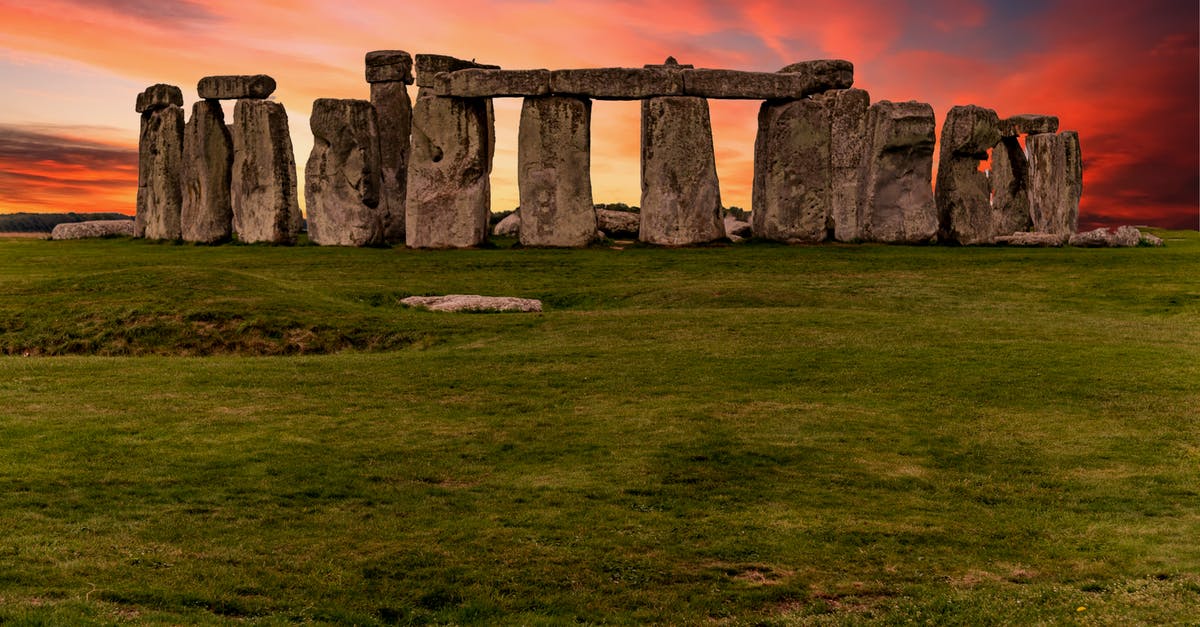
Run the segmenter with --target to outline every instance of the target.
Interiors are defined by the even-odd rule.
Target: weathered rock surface
[[[123,236],[132,237],[134,233],[134,220],[100,220],[69,223],[62,223],[55,226],[50,235],[51,240],[65,240]]]
[[[1070,235],[1069,244],[1074,247],[1134,247],[1139,245],[1144,237],[1137,228],[1130,226],[1121,226],[1115,232],[1105,228],[1099,228],[1094,230]]]
[[[415,248],[451,248],[477,246],[486,239],[490,209],[490,121],[486,99],[440,98],[429,88],[421,88],[414,107],[410,162],[408,168],[406,207],[406,244]]]
[[[362,100],[317,99],[314,103],[309,123],[314,136],[314,145],[306,166],[305,194],[310,241],[322,245],[359,246],[378,245],[384,241],[384,210],[380,208],[381,182],[379,144],[375,110],[369,101]]]
[[[493,235],[507,237],[518,237],[521,229],[521,217],[519,211],[514,211],[499,221],[492,230]]]
[[[210,76],[202,78],[199,82],[197,87],[199,96],[204,99],[266,99],[276,90],[276,82],[272,77],[265,75],[229,75],[227,76]]]
[[[471,97],[497,97],[542,96],[550,93],[550,71],[545,69],[525,70],[501,70],[467,69],[439,75],[436,80],[436,93],[440,96]]]
[[[1005,234],[1028,231],[1031,226],[1029,200],[1029,171],[1028,160],[1017,137],[1007,135],[993,148],[991,166],[990,182],[992,193],[992,233]]]
[[[759,238],[790,243],[812,243],[822,241],[826,238],[831,198],[831,129],[829,112],[823,100],[805,99],[775,103],[766,102],[760,107],[758,133],[755,144],[755,161],[752,203],[752,221],[754,235]]]
[[[184,241],[203,243],[215,243],[228,240],[232,234],[231,176],[233,159],[233,143],[231,133],[226,125],[222,105],[214,100],[203,100],[194,103],[191,116],[185,127],[183,149],[183,187],[181,221],[181,236]]]
[[[596,209],[597,228],[611,237],[615,238],[622,237],[637,237],[640,229],[640,214],[631,212],[602,209]]]
[[[590,131],[591,101],[576,98],[551,96],[524,99],[520,124],[518,150],[518,180],[520,195],[520,242],[526,246],[563,247],[585,246],[596,237],[597,225],[590,180]]]
[[[661,97],[642,101],[642,123],[641,164],[642,180],[640,241],[672,247],[716,241],[725,237],[718,180],[716,171],[709,108],[706,99],[691,97]]]
[[[731,239],[735,237],[744,239],[752,236],[753,232],[751,223],[745,221],[739,220],[731,215],[728,215],[723,218],[726,234]]]
[[[994,237],[994,243],[1015,246],[1040,247],[1060,247],[1066,245],[1069,238],[1065,235],[1036,232],[1015,232],[1010,235]]]
[[[995,111],[974,105],[952,107],[946,117],[942,131],[936,192],[936,202],[939,214],[939,237],[940,241],[971,245],[988,243],[994,238],[990,182],[987,174],[979,170],[980,163],[988,158],[988,152],[1000,139],[998,128],[999,119]]]
[[[412,84],[414,80],[412,69],[413,65],[412,57],[408,52],[400,50],[379,50],[366,53],[365,59],[365,78],[368,83],[391,82],[398,82],[406,84]]]
[[[720,69],[694,69],[682,71],[685,95],[719,99],[796,99],[833,89],[847,89],[853,85],[853,66],[847,61],[821,61],[795,64],[778,73],[741,71]]]
[[[431,311],[444,312],[511,312],[526,313],[542,311],[542,304],[540,300],[511,297],[493,297],[477,295],[455,295],[441,296],[416,296],[404,298],[400,302],[406,306],[424,308]]]
[[[137,194],[137,213],[135,225],[135,236],[153,239],[180,239],[181,232],[184,112],[180,106],[171,105],[164,108],[153,108],[142,114],[139,144],[139,184]]]
[[[429,88],[435,87],[437,75],[444,72],[454,72],[469,69],[500,69],[500,66],[481,64],[444,55],[428,54],[417,54],[415,58],[416,74],[416,83],[418,87]]]
[[[182,91],[179,87],[166,84],[157,84],[149,87],[137,95],[135,109],[137,113],[144,113],[173,106],[182,107],[183,103]]]
[[[935,122],[932,107],[924,103],[879,101],[869,108],[867,125],[868,146],[865,155],[861,222],[863,239],[867,241],[916,244],[929,242],[936,235],[938,223],[931,182],[933,153],[935,141]]]
[[[1082,165],[1078,135],[1073,131],[1067,131],[1056,135],[1048,134],[1029,135],[1025,141],[1029,154],[1029,168],[1030,212],[1034,231],[1071,235],[1077,230],[1079,200],[1082,194]]]
[[[834,89],[849,89],[853,84],[854,67],[852,62],[844,60],[832,59],[825,59],[821,60],[811,60],[791,64],[779,70],[779,73],[800,74],[809,77],[811,94]]]
[[[1036,114],[1021,114],[1000,120],[999,131],[1003,137],[1013,137],[1024,134],[1057,133],[1059,125],[1059,120],[1056,116]]]
[[[371,103],[376,109],[382,185],[380,199],[380,207],[384,216],[384,238],[387,243],[403,243],[405,239],[405,211],[408,163],[410,156],[410,138],[412,126],[412,105],[405,83],[401,81],[383,81],[371,83]]]
[[[297,177],[286,111],[281,104],[266,100],[242,99],[235,104],[232,132],[234,144],[234,158],[231,191],[234,230],[242,242],[288,244],[294,243],[302,220],[297,198]]]
[[[1165,245],[1163,239],[1153,234],[1147,233],[1141,233],[1141,242],[1148,246],[1157,247],[1161,247]]]
[[[643,99],[654,97],[672,95],[683,95],[684,86],[681,70],[656,68],[608,68],[555,70],[551,72],[551,93],[558,95],[571,95],[604,100]]]

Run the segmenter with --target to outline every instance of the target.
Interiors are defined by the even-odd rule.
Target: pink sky
[[[780,1],[659,0],[598,2],[541,0],[284,1],[280,0],[45,0],[38,2],[0,0],[0,83],[6,86],[0,106],[0,211],[134,211],[138,115],[133,110],[134,97],[144,86],[162,81],[182,86],[189,109],[199,77],[212,74],[267,73],[278,80],[277,98],[289,111],[298,169],[302,171],[312,144],[307,117],[314,98],[367,98],[362,56],[375,48],[448,54],[512,68],[632,66],[661,62],[668,54],[695,66],[772,71],[799,60],[842,57],[856,64],[856,86],[868,90],[874,100],[920,100],[932,104],[940,120],[953,104],[980,104],[1001,114],[1044,113],[1059,115],[1062,130],[1079,130],[1086,170],[1080,226],[1133,223],[1195,229],[1200,221],[1200,10],[1194,0],[1131,3],[1112,0],[990,1],[973,0],[796,2]],[[593,109],[593,185],[595,201],[639,203],[639,104],[598,102]],[[749,208],[757,102],[711,102],[718,167],[724,204]],[[493,210],[516,207],[516,141],[520,99],[496,100],[498,144],[493,179]]]

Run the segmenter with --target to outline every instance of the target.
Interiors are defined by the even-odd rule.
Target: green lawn
[[[1111,250],[847,246],[793,247],[758,244],[679,250],[648,249],[411,251],[402,249],[168,245],[122,239],[74,242],[0,239],[0,623],[199,622],[757,624],[1200,624],[1200,233],[1169,232],[1166,247]],[[398,305],[404,295],[474,293],[542,298],[543,315],[434,314]]]

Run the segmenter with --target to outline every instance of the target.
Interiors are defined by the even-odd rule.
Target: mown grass
[[[904,624],[1195,624],[1200,616],[1200,269],[1200,235],[1170,232],[1167,249],[1055,250],[750,245],[686,250],[480,251],[174,246],[128,241],[0,241],[0,425],[0,623],[118,622],[559,623]],[[405,295],[453,291],[544,298],[542,315],[445,315],[399,307]]]

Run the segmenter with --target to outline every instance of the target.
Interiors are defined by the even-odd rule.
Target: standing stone
[[[1000,143],[995,146],[992,153],[992,165],[990,181],[992,190],[992,233],[997,236],[1006,236],[1014,233],[1028,231],[1031,227],[1029,197],[1029,169],[1028,160],[1018,139],[1015,135],[1001,138]]]
[[[526,246],[569,247],[584,246],[596,238],[597,221],[592,199],[590,176],[590,127],[591,101],[583,99],[551,96],[526,98],[523,103],[518,142],[518,181],[520,193],[520,242]]]
[[[1074,234],[1077,228],[1079,202],[1082,194],[1082,164],[1078,134],[1072,130],[1057,134],[1037,134],[1028,136],[1026,141],[1029,152],[1030,188],[1030,213],[1034,231],[1063,235]]]
[[[967,245],[990,243],[994,235],[992,223],[991,190],[988,175],[979,170],[980,163],[988,158],[988,152],[1001,138],[998,128],[999,119],[995,111],[973,105],[951,107],[942,129],[936,193],[936,202],[939,214],[939,240]]]
[[[380,154],[375,109],[369,101],[356,100],[317,99],[314,103],[309,123],[314,136],[314,145],[306,166],[305,196],[310,240],[321,245],[363,246],[382,244],[384,240],[384,212],[380,207],[381,191]]]
[[[824,100],[804,99],[780,102],[764,102],[760,109],[758,133],[755,144],[755,161],[752,206],[753,234],[759,238],[790,243],[813,243],[825,240],[831,200],[830,115]]]
[[[490,207],[490,132],[488,99],[437,97],[431,87],[421,87],[413,110],[411,150],[408,172],[405,208],[407,246],[417,248],[448,248],[476,246],[484,242],[487,236]]]
[[[411,55],[404,51],[374,51],[366,54],[367,79],[370,84],[371,101],[377,112],[382,183],[380,206],[384,215],[384,240],[389,243],[403,243],[405,239],[405,202],[412,121],[412,106],[407,87],[413,80]]]
[[[861,206],[860,197],[862,182],[864,157],[867,145],[867,121],[870,98],[868,92],[859,89],[829,91],[818,98],[823,98],[830,110],[831,132],[830,154],[832,183],[831,188],[830,215],[835,239],[844,243],[864,239],[860,222]]]
[[[266,242],[280,244],[294,244],[302,219],[297,199],[297,177],[286,112],[281,104],[265,100],[241,99],[235,104],[233,129],[234,155],[231,195],[234,227],[240,241],[247,243]]]
[[[641,162],[642,180],[640,240],[658,245],[679,246],[711,242],[725,237],[718,180],[716,170],[708,102],[700,97],[652,97],[642,102],[642,129]]]
[[[185,128],[183,151],[183,191],[181,221],[182,239],[189,242],[216,243],[229,239],[232,233],[231,172],[233,157],[233,146],[231,134],[225,123],[222,107],[217,100],[204,100],[194,103],[191,117]]]
[[[181,101],[181,94],[177,100],[173,97],[161,101],[145,106],[141,118],[139,144],[139,182],[136,201],[135,236],[153,239],[180,239],[181,233],[183,144],[184,113],[181,107],[173,102]],[[138,100],[138,108],[155,97],[142,95]],[[157,88],[170,86],[156,86],[143,94],[165,91]],[[174,86],[172,94],[180,90]]]
[[[929,243],[936,234],[938,226],[937,213],[932,190],[932,164],[935,141],[935,122],[933,108],[926,103],[881,101],[871,105],[868,115],[868,147],[865,155],[862,198],[863,210],[861,225],[864,240],[891,243]]]

